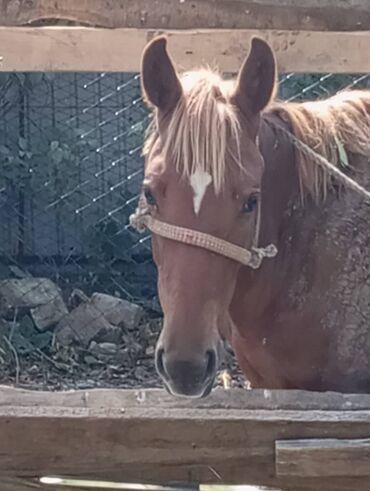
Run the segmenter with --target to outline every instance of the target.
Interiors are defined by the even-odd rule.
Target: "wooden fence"
[[[370,9],[368,0],[349,0],[345,2],[334,0],[203,0],[85,0],[61,0],[57,2],[49,0],[1,0],[0,5],[0,54],[2,58],[0,71],[139,71],[142,51],[147,41],[160,32],[166,31],[170,38],[170,50],[181,69],[187,69],[203,62],[216,62],[223,72],[235,72],[248,51],[251,36],[258,35],[268,40],[275,50],[280,71],[308,72],[365,73],[370,72],[370,58],[367,53],[370,37]],[[65,27],[66,23],[78,24],[73,27]]]
[[[178,401],[157,391],[121,391],[99,390],[89,392],[59,393],[29,392],[5,387],[0,389],[0,474],[2,491],[21,491],[38,488],[37,478],[42,475],[63,475],[114,480],[159,482],[250,483],[297,491],[358,491],[370,488],[370,396],[308,393],[293,391],[218,391],[203,402]],[[188,68],[204,61],[217,62],[222,71],[235,72],[249,49],[250,36],[257,34],[269,40],[275,50],[280,70],[300,72],[369,72],[370,4],[368,0],[279,0],[131,0],[78,0],[2,0],[0,4],[0,70],[8,71],[138,71],[143,47],[156,33],[166,31],[170,38],[169,47],[180,68]]]
[[[178,400],[158,390],[98,390],[63,393],[36,392],[0,387],[0,477],[29,479],[37,476],[64,475],[82,478],[137,482],[165,483],[186,482],[241,484],[257,484],[285,490],[304,491],[356,491],[370,489],[370,396],[310,393],[301,391],[229,390],[218,389],[207,399],[200,401]]]

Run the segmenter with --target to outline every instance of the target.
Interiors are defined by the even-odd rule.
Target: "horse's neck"
[[[262,246],[272,242],[276,244],[281,234],[281,229],[285,216],[291,209],[293,204],[299,200],[299,183],[297,169],[295,163],[295,152],[293,146],[287,139],[285,135],[277,130],[277,125],[285,125],[288,130],[287,124],[275,115],[271,114],[267,114],[262,120],[261,127],[259,134],[259,146],[265,162],[265,169],[262,184],[262,208],[260,244]]]
[[[276,293],[282,288],[281,283],[286,266],[284,250],[286,243],[287,221],[289,227],[289,215],[295,202],[299,202],[299,181],[294,159],[295,155],[293,146],[281,132],[277,132],[274,123],[285,124],[276,116],[267,114],[262,121],[259,136],[259,146],[265,162],[265,169],[262,184],[262,192],[261,225],[258,245],[262,247],[272,243],[278,247],[278,256],[274,259],[264,259],[259,270],[255,271],[247,267],[241,269],[239,275],[231,310],[232,317],[245,317],[247,311],[249,318],[257,317],[265,310],[267,305],[276,297]]]

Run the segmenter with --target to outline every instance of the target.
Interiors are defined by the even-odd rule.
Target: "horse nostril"
[[[216,354],[215,350],[208,350],[206,354],[207,358],[206,378],[213,378],[215,374],[216,368]]]

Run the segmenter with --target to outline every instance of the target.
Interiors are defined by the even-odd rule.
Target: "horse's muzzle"
[[[167,389],[172,395],[186,397],[198,398],[207,396],[211,392],[216,375],[217,367],[217,354],[215,350],[211,349],[207,351],[202,355],[194,355],[194,357],[184,360],[175,355],[165,351],[162,347],[158,347],[156,353],[156,368],[158,373],[164,382]]]

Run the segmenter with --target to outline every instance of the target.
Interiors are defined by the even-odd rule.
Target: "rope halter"
[[[255,247],[258,240],[260,216],[260,207],[258,207],[257,226],[254,246],[250,250],[211,235],[198,231],[166,223],[158,220],[152,217],[148,208],[139,205],[136,213],[130,216],[130,225],[138,231],[142,233],[146,229],[150,230],[151,232],[167,239],[202,248],[231,259],[253,269],[258,269],[261,265],[263,259],[275,257],[277,253],[277,249],[275,245],[271,244],[264,248]]]

